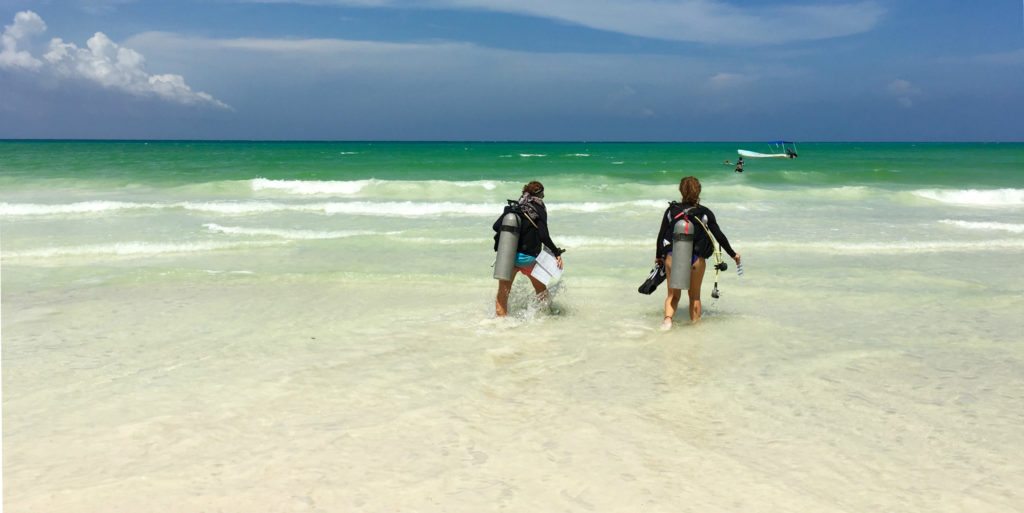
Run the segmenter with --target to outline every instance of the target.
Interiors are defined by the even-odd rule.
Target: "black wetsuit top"
[[[672,249],[673,229],[678,214],[691,207],[691,205],[674,202],[669,205],[664,214],[656,243],[656,258],[665,258]],[[736,254],[730,245],[728,240],[721,230],[712,211],[703,205],[697,205],[689,214],[695,216],[705,223],[707,227],[722,248],[733,258]]]
[[[543,203],[531,203],[537,214],[526,220],[525,216],[521,218],[521,228],[518,252],[532,256],[540,255],[542,244],[550,250],[555,256],[559,256],[564,250],[557,247],[551,239],[548,228],[546,208]],[[493,226],[494,231],[500,231],[502,218],[500,216]],[[529,220],[532,219],[533,225]]]

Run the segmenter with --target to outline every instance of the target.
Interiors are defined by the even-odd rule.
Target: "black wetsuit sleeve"
[[[724,249],[731,257],[735,257],[736,253],[731,246],[727,238],[721,230],[713,213],[707,208],[706,213],[708,220],[708,228],[718,242],[722,249]]]
[[[564,250],[557,247],[551,239],[550,234],[548,229],[546,208],[543,207],[538,209],[538,216],[540,218],[536,220],[541,243],[551,251],[556,257],[561,255]]]
[[[668,208],[662,216],[662,219],[656,242],[656,259],[662,259],[666,258],[671,246],[663,244],[665,240],[671,241],[672,237],[671,231],[672,227],[669,221],[669,210]]]

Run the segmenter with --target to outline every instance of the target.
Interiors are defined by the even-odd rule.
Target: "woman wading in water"
[[[655,263],[664,266],[667,276],[666,282],[670,283],[673,270],[673,258],[677,259],[676,272],[691,272],[688,292],[689,302],[689,314],[691,323],[698,323],[702,313],[700,296],[702,280],[706,269],[706,259],[713,251],[712,242],[704,228],[711,233],[722,248],[740,265],[740,254],[735,252],[722,232],[712,211],[700,203],[701,184],[697,178],[690,176],[681,179],[679,187],[682,202],[671,202],[663,217],[657,240]],[[691,255],[672,255],[674,225],[684,219],[694,219],[702,223],[704,227],[697,227],[695,231],[696,236]],[[681,297],[681,289],[669,288],[665,304],[665,316],[662,329],[671,328],[676,310]],[[689,262],[689,269],[684,262]]]
[[[529,277],[539,300],[546,300],[547,287],[532,276],[537,257],[540,253],[542,244],[556,256],[559,269],[563,267],[561,254],[564,250],[557,247],[552,241],[548,230],[546,208],[543,201],[544,195],[544,187],[540,182],[532,181],[524,186],[522,194],[518,201],[518,205],[526,219],[519,237],[515,266],[512,276],[514,281],[515,273],[522,273]],[[498,287],[495,309],[497,317],[504,317],[507,313],[509,296],[513,281],[500,279]],[[492,226],[496,233],[501,227],[501,217]]]

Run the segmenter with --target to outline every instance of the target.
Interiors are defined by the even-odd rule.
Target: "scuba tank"
[[[513,211],[508,211],[501,219],[501,223],[496,250],[496,258],[493,275],[495,279],[512,281],[514,275],[515,269],[514,269],[517,253],[520,223],[519,215]]]
[[[690,220],[689,215],[675,222],[673,228],[672,251],[672,263],[669,281],[669,287],[675,289],[688,289],[690,284],[692,254],[695,235],[695,223]]]

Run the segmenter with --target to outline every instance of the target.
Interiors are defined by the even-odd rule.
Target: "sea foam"
[[[466,189],[477,188],[489,191],[497,188],[502,183],[494,180],[460,181],[432,180],[387,180],[371,179],[347,181],[285,180],[273,180],[262,178],[250,180],[252,191],[270,191],[299,196],[308,195],[354,195],[367,192],[371,189],[376,192],[411,193],[427,193],[431,191],[444,191],[452,187]]]
[[[348,201],[305,203],[295,203],[268,201],[214,201],[205,202],[143,203],[119,202],[88,202],[52,205],[32,204],[0,204],[0,216],[18,217],[29,216],[50,216],[96,214],[113,214],[125,210],[153,209],[158,210],[173,209],[229,215],[243,215],[285,212],[299,212],[329,214],[375,215],[407,217],[446,215],[495,215],[503,210],[500,204],[445,202],[384,201]]]
[[[224,226],[214,223],[207,223],[202,226],[212,233],[218,233],[230,235],[255,236],[267,236],[285,239],[312,240],[343,238],[357,236],[378,234],[378,232],[368,231],[330,231],[308,230],[291,230],[267,228],[255,228],[232,226]]]
[[[553,237],[557,240],[558,245],[567,248],[598,247],[641,247],[654,246],[654,239],[657,237],[653,234],[647,238],[626,238],[583,236],[574,236],[570,235]]]
[[[916,196],[923,198],[950,204],[977,206],[1024,206],[1024,189],[1017,189],[1003,188],[1005,189],[981,190],[976,189],[956,190],[939,190],[935,189],[919,190],[911,192]]]
[[[158,208],[160,204],[153,204],[115,201],[88,201],[75,203],[59,204],[11,203],[0,203],[0,216],[36,216],[103,213],[129,209]]]
[[[169,243],[162,243],[130,241],[116,243],[69,246],[47,247],[18,251],[5,251],[3,255],[4,259],[29,258],[47,258],[89,256],[152,256],[168,254],[206,252],[278,245],[288,242],[255,242],[249,241],[235,242],[204,241]]]
[[[1024,224],[1005,223],[995,222],[975,222],[959,220],[944,219],[938,222],[941,223],[971,230],[992,231],[1003,231],[1020,234],[1024,232]]]
[[[273,180],[262,178],[258,178],[251,181],[253,191],[271,190],[280,191],[292,194],[308,195],[327,194],[342,194],[346,195],[357,194],[367,186],[378,181],[373,179],[346,181],[318,181],[296,180]]]
[[[995,240],[975,241],[952,240],[946,241],[904,241],[861,243],[854,242],[822,243],[776,241],[766,242],[745,242],[743,248],[756,248],[777,251],[801,251],[839,255],[863,254],[876,255],[892,255],[991,251],[1024,250],[1024,240],[1018,239],[993,239]]]
[[[635,200],[631,201],[611,202],[583,202],[547,203],[547,209],[552,212],[572,212],[591,213],[622,210],[633,210],[638,209],[659,211],[664,209],[667,204],[664,200]]]

